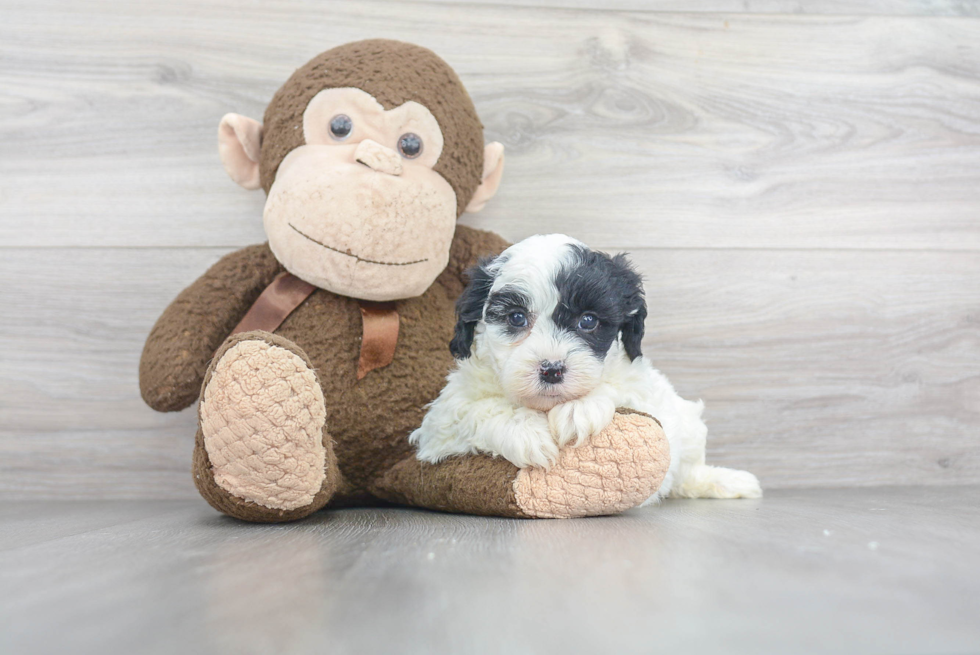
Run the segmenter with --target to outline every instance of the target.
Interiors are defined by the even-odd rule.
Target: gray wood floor
[[[7,653],[403,653],[980,653],[980,487],[779,490],[758,501],[674,501],[615,517],[568,521],[498,520],[396,509],[342,511],[283,526],[246,525],[218,515],[201,501],[9,503],[0,507],[0,652]]]

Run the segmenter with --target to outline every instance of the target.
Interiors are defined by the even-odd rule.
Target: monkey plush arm
[[[189,406],[198,398],[207,365],[213,354],[242,318],[259,295],[283,269],[266,244],[247,247],[226,255],[176,297],[159,318],[148,336],[140,361],[139,378],[142,397],[149,406],[158,411],[178,411]]]
[[[517,502],[514,482],[521,470],[506,460],[485,455],[466,455],[453,457],[436,464],[420,461],[413,454],[390,469],[370,490],[373,495],[394,503],[443,511],[479,515],[529,518]]]
[[[522,518],[566,518],[620,513],[655,497],[667,473],[670,461],[669,445],[662,428],[656,418],[631,410],[617,410],[612,423],[581,446],[562,448],[556,463],[547,470],[539,467],[518,468],[506,460],[481,454],[452,457],[435,464],[420,461],[413,455],[401,461],[385,473],[369,490],[376,496],[395,503],[451,512]]]

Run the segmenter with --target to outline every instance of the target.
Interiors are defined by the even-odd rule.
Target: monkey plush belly
[[[439,279],[423,296],[396,302],[400,320],[399,335],[393,361],[388,365],[371,371],[361,380],[357,379],[362,327],[360,307],[356,300],[319,289],[282,323],[276,334],[295,342],[310,358],[321,384],[327,411],[326,426],[335,443],[335,453],[349,493],[363,491],[372,480],[408,455],[413,449],[406,437],[421,424],[426,405],[438,395],[453,364],[447,345],[453,334],[455,297],[458,291],[448,280]]]

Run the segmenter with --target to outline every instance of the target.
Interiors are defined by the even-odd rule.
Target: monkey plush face
[[[304,144],[290,151],[279,166],[264,209],[264,225],[272,251],[287,269],[313,284],[341,294],[376,300],[384,296],[407,297],[421,295],[447,264],[457,216],[456,195],[449,183],[433,170],[444,145],[439,124],[428,109],[413,101],[387,111],[370,95],[355,87],[322,90],[312,99],[303,115]]]
[[[448,65],[425,48],[392,41],[363,41],[327,51],[297,71],[275,96],[266,112],[265,125],[233,113],[224,117],[219,128],[219,151],[231,177],[245,188],[264,187],[268,194],[263,217],[270,248],[287,270],[310,283],[339,294],[367,300],[392,300],[422,295],[446,266],[457,218],[464,210],[478,211],[494,193],[502,175],[503,149],[497,142],[483,146],[482,128],[467,93]]]

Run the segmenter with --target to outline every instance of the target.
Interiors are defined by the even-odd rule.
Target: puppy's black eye
[[[524,312],[517,311],[511,312],[508,316],[508,323],[513,327],[519,328],[527,326],[527,318]]]
[[[341,114],[332,118],[329,125],[331,136],[337,140],[344,140],[351,134],[353,126],[351,119],[347,115]]]
[[[423,144],[420,137],[413,133],[406,133],[399,138],[398,145],[398,149],[402,156],[409,159],[413,159],[417,157],[421,154],[423,148]]]
[[[580,318],[577,328],[585,332],[590,332],[596,329],[599,324],[599,319],[595,314],[587,313]]]

